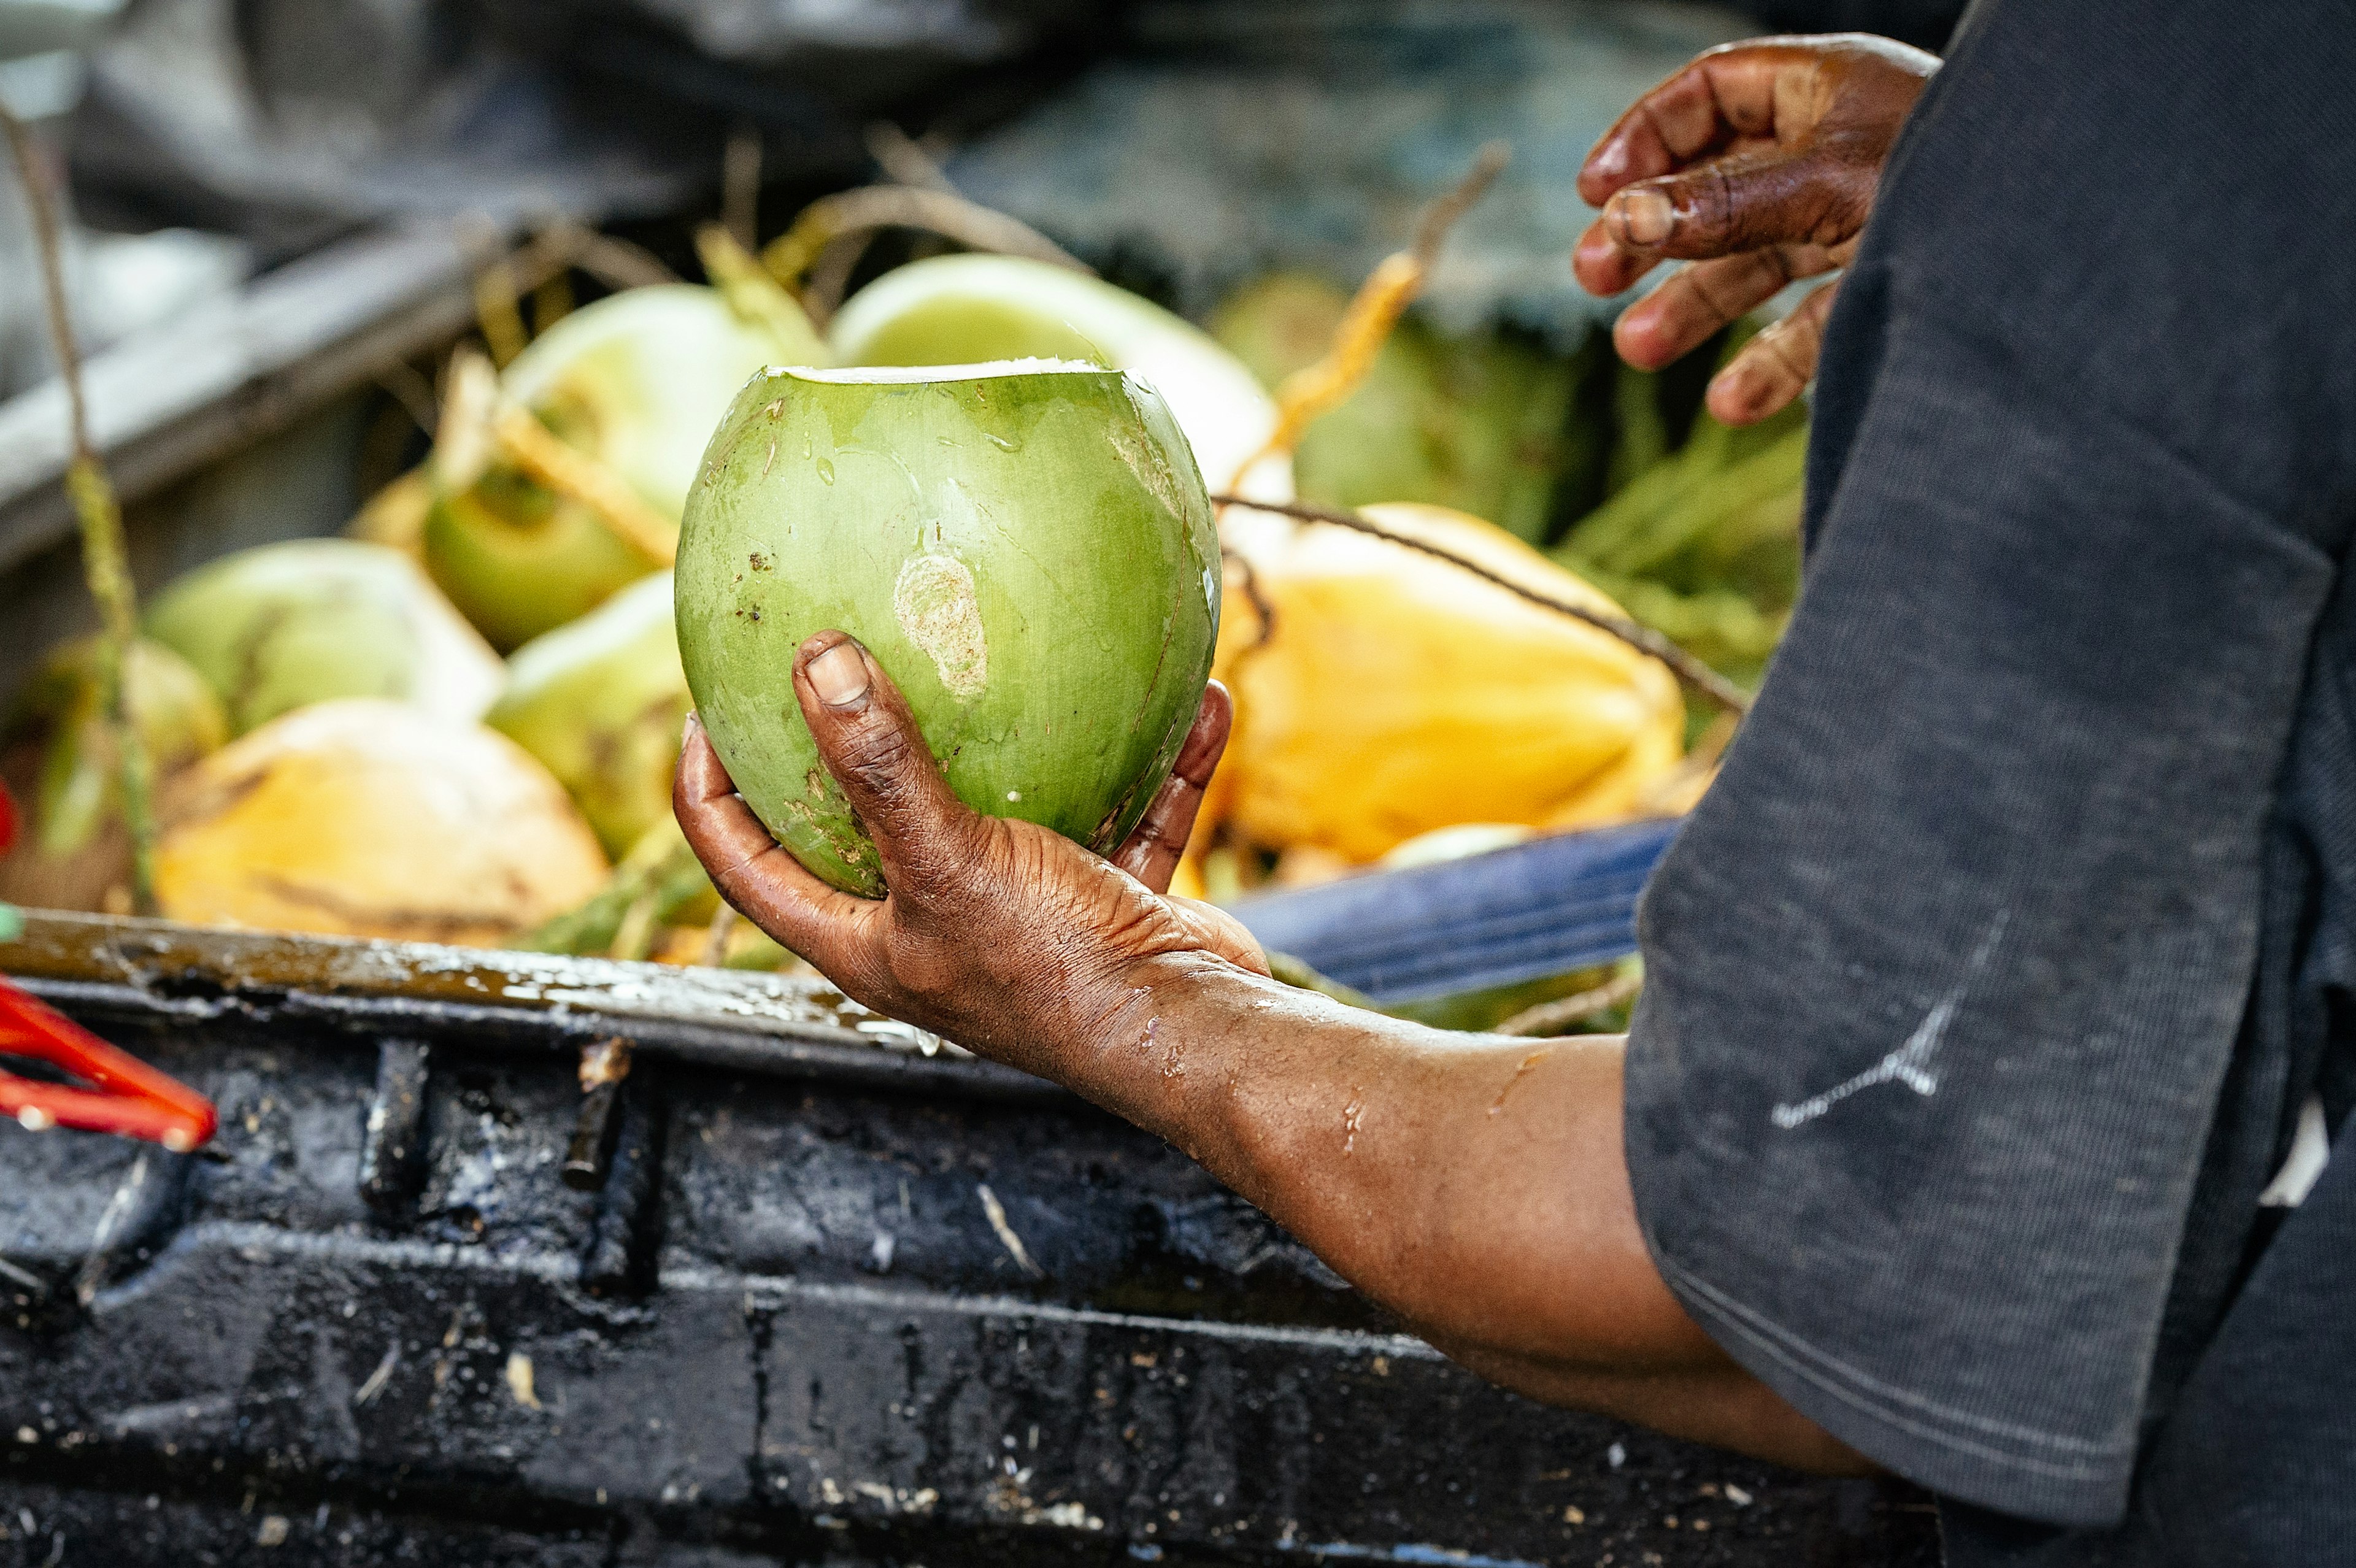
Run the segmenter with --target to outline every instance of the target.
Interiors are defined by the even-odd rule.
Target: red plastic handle
[[[211,1103],[201,1094],[107,1042],[26,994],[0,981],[0,1053],[47,1062],[82,1081],[89,1088],[40,1083],[0,1071],[0,1111],[32,1130],[66,1126],[147,1139],[181,1153],[203,1145],[217,1132],[218,1115]]]

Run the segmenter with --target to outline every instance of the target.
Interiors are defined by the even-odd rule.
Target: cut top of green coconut
[[[834,384],[884,385],[962,381],[1026,375],[1082,372],[1101,375],[1119,373],[1091,361],[1057,358],[1027,357],[975,363],[926,366],[873,366],[830,368],[801,367],[771,367],[768,374],[790,376],[800,380]]]

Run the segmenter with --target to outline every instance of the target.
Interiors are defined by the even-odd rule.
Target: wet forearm
[[[1227,966],[1190,959],[1141,964],[1095,1043],[1057,1072],[1083,1093],[1166,1136],[1280,1221],[1345,1276],[1427,1330],[1507,1353],[1580,1365],[1614,1366],[1718,1356],[1660,1282],[1636,1225],[1621,1150],[1620,1044],[1616,1039],[1526,1041],[1449,1034],[1355,1009]]]
[[[1213,961],[1190,958],[1141,964],[1089,1044],[1060,1056],[1051,1070],[1089,1098],[1168,1138],[1281,1223],[1339,1272],[1472,1371],[1539,1401],[1601,1412],[1804,1467],[1849,1472],[1869,1467],[1730,1360],[1687,1317],[1658,1276],[1637,1225],[1621,1142],[1622,1042],[1615,1036],[1531,1041],[1443,1033],[1348,1008]]]

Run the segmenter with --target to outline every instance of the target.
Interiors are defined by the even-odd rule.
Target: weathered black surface
[[[163,1020],[116,1004],[91,1019],[219,1097],[224,1135],[188,1160],[92,1137],[0,1127],[0,1566],[94,1563],[928,1563],[1319,1561],[1893,1564],[1936,1561],[1920,1500],[1869,1483],[1815,1483],[1499,1393],[1402,1336],[1281,1232],[1165,1146],[1076,1103],[962,1097],[948,1077],[911,1088],[843,1082],[821,1062],[798,1079],[743,1075],[641,1055],[605,1185],[581,1193],[558,1179],[580,1102],[573,1054],[432,1039],[421,1171],[411,1200],[378,1212],[361,1200],[360,1169],[382,1064],[364,1015],[327,1023]]]

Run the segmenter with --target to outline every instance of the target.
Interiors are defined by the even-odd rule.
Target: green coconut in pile
[[[1204,482],[1170,407],[1140,379],[1088,362],[1033,359],[965,366],[844,370],[771,369],[743,389],[714,436],[687,507],[675,576],[679,645],[689,683],[713,745],[751,809],[803,864],[835,886],[872,897],[886,891],[874,850],[818,755],[791,683],[798,645],[830,627],[856,635],[899,686],[948,784],[976,810],[1039,823],[1103,854],[1123,841],[1169,773],[1199,705],[1212,661],[1221,591],[1218,544]]]
[[[1290,464],[1280,455],[1260,455],[1278,421],[1277,407],[1243,362],[1192,324],[1141,297],[1089,275],[1038,261],[1005,255],[962,254],[921,260],[884,273],[849,300],[829,326],[828,347],[835,365],[908,367],[977,364],[1035,357],[1079,360],[1136,373],[1160,394],[1187,440],[1206,485],[1268,500],[1290,498]]]
[[[369,697],[403,700],[451,720],[474,720],[491,705],[506,678],[500,660],[408,557],[392,548],[347,539],[294,540],[243,550],[200,567],[177,580],[157,598],[145,617],[145,635],[184,658],[220,699],[233,733],[242,735],[283,713],[336,698]]]
[[[654,827],[671,819],[670,798],[680,733],[691,700],[675,639],[671,574],[664,571],[630,586],[580,620],[532,640],[510,657],[507,688],[484,720],[535,756],[565,786],[610,855],[621,859]]]
[[[745,379],[769,363],[825,363],[827,352],[787,299],[757,315],[739,310],[717,289],[685,283],[626,290],[568,315],[529,346],[498,379],[499,404],[523,410],[560,442],[593,462],[665,531],[675,526],[706,439]],[[588,612],[623,587],[668,565],[665,539],[649,539],[580,497],[562,495],[486,449],[456,462],[437,451],[435,496],[423,529],[423,554],[434,581],[496,646],[510,650]]]
[[[1532,545],[1546,545],[1563,486],[1579,485],[1583,468],[1599,461],[1589,422],[1574,418],[1574,403],[1593,347],[1569,357],[1549,354],[1537,344],[1494,331],[1448,338],[1411,314],[1387,336],[1363,380],[1345,400],[1309,426],[1294,456],[1295,481],[1302,499],[1345,508],[1407,500],[1441,506],[1485,518]],[[1277,272],[1248,285],[1225,303],[1210,322],[1211,334],[1270,389],[1325,356],[1345,317],[1351,296],[1321,278]]]

